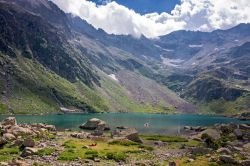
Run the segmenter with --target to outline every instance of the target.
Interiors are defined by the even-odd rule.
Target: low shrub
[[[107,158],[111,160],[115,160],[117,162],[121,161],[125,161],[127,157],[128,156],[124,153],[120,152],[116,153],[108,152],[106,155]]]
[[[116,140],[108,143],[111,145],[116,145],[129,146],[140,145],[138,143],[130,141],[124,140]]]

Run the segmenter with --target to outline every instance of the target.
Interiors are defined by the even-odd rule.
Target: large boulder
[[[3,139],[4,137],[7,141],[11,141],[16,139],[16,138],[13,134],[9,133],[5,133],[4,135],[3,133]]]
[[[80,126],[81,129],[94,130],[98,129],[99,130],[101,129],[106,130],[110,130],[110,128],[107,124],[106,122],[96,118],[91,118],[93,119],[90,119],[84,124]]]
[[[142,143],[142,140],[140,138],[137,130],[133,128],[127,128],[129,129],[121,130],[114,130],[112,133],[112,137],[115,138],[124,138],[134,142],[141,143]]]
[[[12,134],[16,136],[16,137],[19,136],[30,135],[34,134],[31,129],[18,126],[14,126],[7,131],[7,132]]]
[[[214,140],[215,138],[215,140],[220,138],[221,137],[220,132],[216,129],[207,129],[203,131],[199,134],[199,138],[200,137],[204,134],[206,134],[213,138]]]
[[[2,121],[1,125],[4,126],[8,126],[9,125],[13,126],[17,125],[17,122],[15,117],[10,117],[6,118],[6,119]]]

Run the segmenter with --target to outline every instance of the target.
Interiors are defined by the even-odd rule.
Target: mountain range
[[[180,30],[155,39],[149,39],[143,36],[138,38],[128,35],[111,35],[100,29],[96,29],[80,18],[64,12],[57,7],[53,2],[46,0],[0,0],[0,93],[0,109],[2,114],[33,114],[56,113],[61,111],[88,112],[136,112],[159,113],[200,113],[233,114],[250,110],[250,24],[242,24],[227,30],[218,30],[211,32],[188,31]]]

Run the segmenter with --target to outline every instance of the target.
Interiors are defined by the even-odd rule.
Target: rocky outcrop
[[[2,121],[1,125],[4,126],[10,126],[8,125],[13,126],[17,125],[17,122],[15,117],[10,117],[6,118],[6,119]]]
[[[90,119],[84,124],[80,126],[81,129],[94,130],[110,130],[110,128],[107,124],[106,122],[96,118],[91,118],[93,119]]]

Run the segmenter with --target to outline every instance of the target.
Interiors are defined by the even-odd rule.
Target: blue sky
[[[120,4],[129,8],[132,9],[138,13],[143,14],[156,12],[159,13],[165,12],[169,13],[174,9],[175,5],[180,3],[180,0],[113,0],[115,1],[119,4]],[[98,4],[99,4],[103,1],[101,0],[90,0],[97,3]]]

